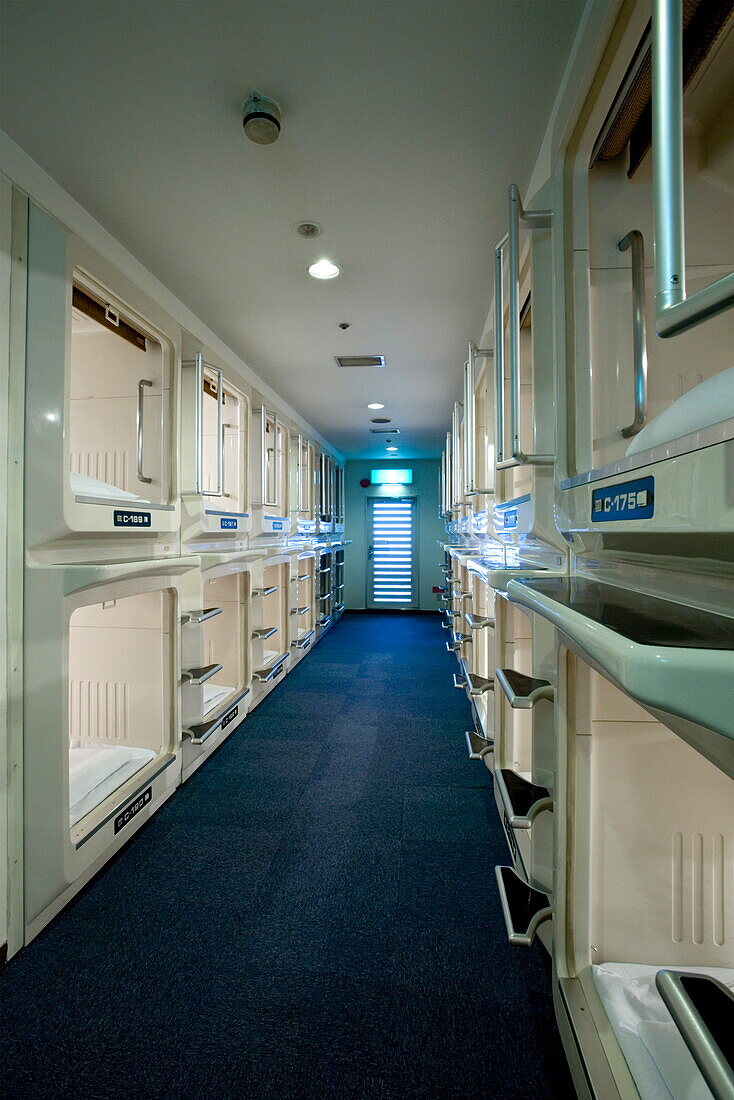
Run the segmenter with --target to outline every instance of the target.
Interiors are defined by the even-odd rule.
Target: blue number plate
[[[222,530],[237,530],[237,520],[229,518],[222,518],[220,522]]]
[[[601,522],[648,519],[652,518],[654,513],[654,477],[647,477],[594,490],[592,496],[591,518],[593,522]]]
[[[283,522],[281,521],[273,521],[272,526],[273,531],[280,530],[284,529],[283,528]]]
[[[503,517],[503,529],[515,529],[518,525],[518,513],[516,509],[505,511]]]
[[[123,527],[151,528],[151,513],[146,512],[114,510],[113,517],[113,525]]]

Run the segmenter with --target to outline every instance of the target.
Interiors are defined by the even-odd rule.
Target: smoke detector
[[[243,106],[243,126],[247,137],[253,142],[263,145],[272,143],[277,140],[281,130],[280,117],[280,109],[275,100],[254,90],[248,96]]]
[[[321,235],[321,228],[317,223],[309,221],[304,221],[299,223],[295,227],[295,232],[299,235],[307,239],[312,239]]]

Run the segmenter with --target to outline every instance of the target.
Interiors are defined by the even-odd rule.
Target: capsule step
[[[475,760],[480,760],[493,751],[494,747],[494,741],[484,737],[472,729],[465,732],[469,758]]]
[[[693,1058],[716,1100],[731,1100],[734,1094],[734,993],[718,979],[706,974],[665,969],[658,971],[655,980],[656,986]]]
[[[531,709],[539,701],[543,699],[554,699],[554,688],[550,682],[544,679],[530,677],[514,669],[498,668],[496,672],[496,678],[509,701],[513,709]]]
[[[552,907],[547,895],[531,887],[519,877],[511,866],[496,866],[495,871],[509,942],[514,945],[531,947],[540,924],[552,917]]]
[[[251,638],[264,640],[272,636],[277,632],[278,628],[277,626],[273,627],[257,628],[251,632]]]
[[[223,669],[223,665],[215,663],[206,666],[202,666],[182,671],[182,678],[183,682],[198,686],[203,684]]]
[[[288,653],[279,656],[273,664],[265,668],[253,672],[253,678],[259,682],[265,683],[269,682],[282,672],[284,671],[284,663]]]
[[[476,630],[488,627],[494,627],[495,623],[495,619],[488,616],[484,617],[470,613],[465,613],[465,619],[471,630]]]
[[[183,614],[181,620],[182,625],[193,624],[200,624],[222,613],[223,608],[213,607],[193,611]]]
[[[553,809],[553,801],[549,791],[543,787],[536,785],[509,769],[496,769],[495,776],[501,798],[509,824],[512,828],[524,830],[531,828],[533,822],[540,812]]]
[[[182,734],[190,739],[192,745],[200,745],[206,742],[222,725],[225,719],[232,715],[231,721],[237,716],[236,709],[241,701],[251,692],[249,686],[233,699],[229,699],[218,715],[202,723],[192,725],[182,730]]]

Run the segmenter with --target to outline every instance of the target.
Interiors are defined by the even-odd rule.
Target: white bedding
[[[213,710],[229,696],[234,693],[235,688],[227,686],[213,685],[208,683],[203,686],[203,715],[204,717]]]
[[[92,496],[101,498],[133,500],[137,501],[144,499],[133,493],[121,489],[116,486],[90,476],[78,473],[72,472],[70,478],[72,492],[77,495]]]
[[[69,825],[74,825],[157,755],[153,750],[113,745],[72,742],[69,751]]]
[[[702,382],[676,400],[666,409],[646,425],[633,439],[626,451],[628,456],[644,451],[734,417],[734,366]]]
[[[641,1096],[645,1100],[711,1100],[712,1095],[655,985],[655,977],[661,966],[609,962],[591,967],[594,983]],[[676,966],[669,969],[708,974],[734,990],[734,969]]]

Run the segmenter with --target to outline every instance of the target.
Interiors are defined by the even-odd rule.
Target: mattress
[[[125,500],[138,501],[144,499],[135,494],[121,489],[114,485],[84,474],[72,472],[69,477],[73,494],[118,500]]]
[[[668,443],[673,440],[702,430],[712,425],[734,417],[734,366],[702,382],[676,400],[642,429],[633,439],[625,452],[630,456],[645,450]]]
[[[203,716],[205,717],[219,705],[228,697],[234,693],[235,687],[215,685],[208,683],[203,686]]]
[[[72,742],[69,751],[69,825],[74,825],[156,756],[155,750],[113,745]]]
[[[643,1100],[712,1100],[712,1095],[655,985],[655,977],[661,966],[609,962],[591,967],[594,983],[638,1089]],[[734,969],[680,966],[671,966],[670,969],[700,973],[715,977],[734,991]]]

